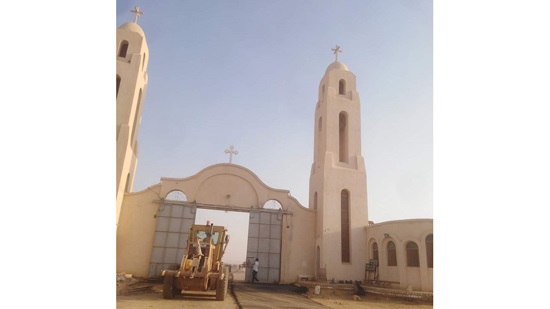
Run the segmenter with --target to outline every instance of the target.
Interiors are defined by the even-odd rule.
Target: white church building
[[[312,107],[314,119],[314,159],[311,166],[308,207],[303,206],[285,190],[268,187],[257,175],[245,167],[230,163],[218,164],[206,167],[196,174],[178,178],[161,178],[160,182],[138,192],[130,192],[138,161],[137,137],[147,85],[148,48],[144,32],[135,21],[123,24],[117,30],[116,41],[117,99],[117,171],[116,210],[117,236],[117,272],[130,273],[137,277],[160,277],[160,270],[179,263],[183,256],[189,228],[194,222],[197,209],[210,209],[245,212],[249,214],[247,261],[259,258],[262,262],[257,276],[261,282],[288,284],[305,277],[324,282],[357,280],[367,284],[419,291],[433,291],[433,219],[414,219],[372,223],[368,218],[366,169],[361,149],[360,99],[356,87],[356,77],[346,65],[338,60],[329,64],[319,83],[317,105]],[[278,209],[265,206],[274,201],[282,206]]]

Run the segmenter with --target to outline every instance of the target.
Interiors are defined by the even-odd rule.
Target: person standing
[[[254,281],[260,281],[257,279],[257,275],[259,268],[259,260],[257,257],[256,259],[253,266],[253,275],[252,282],[250,283],[254,283]]]

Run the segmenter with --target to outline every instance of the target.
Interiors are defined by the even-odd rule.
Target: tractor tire
[[[163,290],[163,298],[166,299],[173,299],[175,295],[176,290],[174,287],[174,277],[172,276],[166,276],[164,277]]]
[[[226,267],[223,268],[223,272],[224,278],[222,279],[218,279],[216,290],[216,300],[219,301],[224,301],[227,291],[228,283],[228,279],[229,275]]]

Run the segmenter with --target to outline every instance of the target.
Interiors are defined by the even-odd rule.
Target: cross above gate
[[[229,163],[232,163],[232,158],[233,154],[237,155],[238,153],[238,151],[236,150],[234,150],[234,146],[232,145],[231,144],[230,149],[226,149],[225,152],[226,154],[230,154],[230,158]]]

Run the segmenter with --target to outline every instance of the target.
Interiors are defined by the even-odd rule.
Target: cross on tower
[[[143,12],[139,10],[139,6],[136,6],[134,10],[130,11],[134,13],[135,13],[134,23],[137,23],[137,20],[139,16],[143,14]]]
[[[230,149],[226,149],[225,152],[226,154],[230,154],[230,159],[229,163],[232,163],[232,158],[233,154],[237,155],[238,153],[238,151],[236,150],[234,150],[234,146],[232,145],[231,144]]]
[[[330,50],[333,50],[336,57],[336,60],[334,61],[338,61],[338,53],[339,53],[343,52],[340,50],[340,46],[336,45],[336,47]]]

